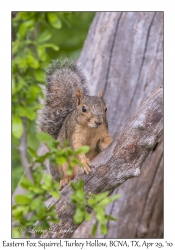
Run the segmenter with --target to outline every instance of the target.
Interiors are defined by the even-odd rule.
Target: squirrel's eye
[[[105,108],[105,113],[107,110],[107,108]]]
[[[87,110],[85,106],[82,107],[82,112],[86,112]]]

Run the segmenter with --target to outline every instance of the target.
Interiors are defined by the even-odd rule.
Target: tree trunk
[[[163,237],[163,138],[160,137],[163,131],[163,90],[160,86],[163,82],[163,12],[102,12],[97,14],[90,29],[86,42],[79,60],[82,64],[90,79],[91,89],[91,94],[97,94],[102,87],[105,92],[105,100],[108,110],[109,131],[114,140],[112,144],[95,158],[91,163],[92,172],[88,175],[80,174],[76,177],[75,182],[81,177],[84,181],[84,186],[87,196],[89,192],[96,193],[107,191],[122,194],[122,197],[108,206],[107,213],[117,217],[118,222],[108,222],[108,234],[104,237],[111,238],[159,238]],[[90,230],[94,222],[85,222],[79,227],[73,223],[73,215],[75,211],[75,207],[70,201],[70,195],[71,193],[70,184],[61,191],[61,199],[51,202],[56,204],[56,209],[61,222],[50,227],[51,232],[44,233],[41,238],[90,238]],[[130,178],[139,176],[141,165],[142,167],[141,177],[128,180]],[[102,237],[98,231],[96,237]],[[88,211],[91,212],[91,208],[87,207]],[[154,88],[154,91],[148,95]]]
[[[140,171],[142,164],[151,150],[153,149],[163,132],[163,89],[161,85],[155,89],[152,93],[148,95],[134,115],[120,133],[116,139],[91,162],[91,172],[88,176],[80,172],[75,179],[75,183],[79,178],[83,178],[84,190],[86,194],[86,199],[88,199],[90,193],[96,194],[107,191],[111,194],[116,188],[130,178],[137,177],[140,175]],[[73,192],[69,183],[61,192],[61,198],[58,200],[53,200],[51,204],[55,204],[57,213],[60,220],[59,224],[52,224],[49,231],[43,234],[41,238],[67,238],[72,236],[73,232],[77,229],[78,225],[74,224],[73,217],[75,213],[75,205],[70,201],[70,196]],[[88,212],[92,211],[91,207],[86,206]]]
[[[96,14],[81,55],[79,61],[84,65],[84,69],[90,77],[90,81],[92,94],[97,94],[102,87],[105,91],[105,100],[108,110],[109,130],[112,137],[115,138],[119,135],[122,127],[128,122],[129,118],[136,110],[140,105],[144,97],[157,86],[163,83],[163,12],[101,12]],[[95,237],[120,238],[163,238],[163,138],[160,138],[158,145],[154,149],[143,164],[140,177],[131,179],[126,182],[114,191],[114,193],[119,193],[123,196],[108,206],[107,211],[110,214],[118,218],[117,222],[112,221],[108,223],[108,234],[105,236],[100,236],[99,230]],[[91,222],[84,222],[77,230],[71,238],[90,238],[90,230],[95,220]]]

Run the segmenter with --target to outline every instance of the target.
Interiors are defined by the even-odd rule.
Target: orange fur
[[[102,150],[108,146],[112,141],[111,137],[109,136],[107,128],[106,111],[106,107],[102,99],[103,95],[103,91],[100,92],[99,97],[84,96],[82,92],[78,89],[76,92],[76,100],[77,106],[76,111],[73,112],[67,121],[65,125],[63,124],[62,130],[60,132],[58,140],[64,141],[65,139],[69,139],[69,143],[71,147],[75,150],[87,144],[90,148],[90,151],[86,154],[77,155],[79,159],[83,164],[82,170],[87,174],[91,171],[90,167],[90,160],[94,159],[97,155],[101,149]],[[77,174],[80,168],[81,167],[77,165],[73,167],[73,172],[71,176],[68,176],[67,173],[68,165],[64,164],[61,168],[61,172],[63,172],[63,178],[61,181],[61,186],[68,183],[69,179],[73,179]],[[68,138],[64,138],[68,131],[69,133]],[[71,130],[69,129],[71,126]]]

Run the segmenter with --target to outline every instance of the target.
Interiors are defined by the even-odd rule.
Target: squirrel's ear
[[[79,88],[76,92],[77,105],[81,105],[80,104],[84,96],[81,90]]]
[[[99,94],[99,97],[102,98],[103,98],[104,90],[102,88]]]

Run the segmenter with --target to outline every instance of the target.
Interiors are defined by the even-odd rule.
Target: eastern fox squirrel
[[[98,96],[89,96],[85,78],[81,71],[74,62],[69,59],[60,60],[56,59],[46,71],[46,80],[47,84],[45,90],[45,99],[43,102],[44,106],[43,109],[39,110],[38,115],[37,123],[39,131],[47,132],[60,142],[60,146],[68,139],[70,148],[71,147],[75,150],[84,145],[90,146],[90,151],[86,154],[79,155],[79,159],[85,166],[81,168],[88,174],[90,171],[90,161],[99,153],[99,149],[105,149],[112,141],[112,140],[108,133],[108,126],[106,116],[107,109],[103,99],[103,89]],[[80,167],[76,165],[73,169],[72,175],[68,177],[67,172],[68,166],[67,163],[59,167],[59,172],[61,175],[60,185],[63,186],[68,183],[69,179],[73,179],[77,174]]]

